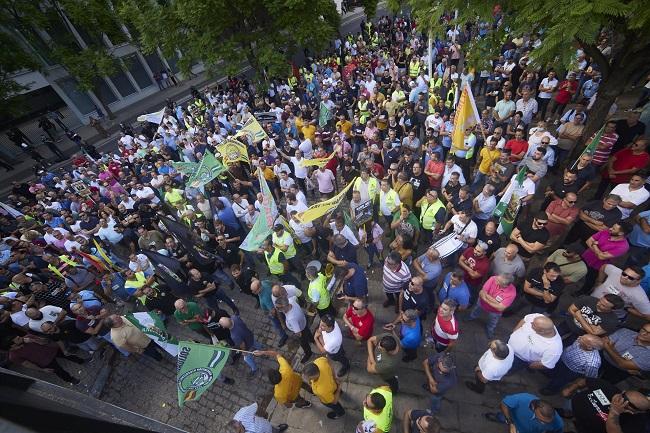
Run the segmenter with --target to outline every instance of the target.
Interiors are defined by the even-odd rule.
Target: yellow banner
[[[255,118],[251,116],[241,129],[233,137],[237,138],[245,135],[251,138],[252,142],[255,143],[268,138],[268,136],[260,124]]]
[[[318,166],[319,168],[324,166],[334,157],[335,153],[336,152],[332,152],[328,157],[322,158],[304,159],[304,158],[298,163],[302,166],[305,167],[314,166]]]
[[[474,126],[479,123],[480,119],[478,115],[473,96],[472,96],[470,88],[466,85],[462,90],[456,110],[452,140],[452,150],[465,150],[464,139],[465,130]]]
[[[249,164],[249,159],[246,146],[239,141],[230,139],[216,146],[217,151],[221,154],[224,164],[236,161],[243,161]]]
[[[351,186],[356,182],[356,177],[341,191],[335,196],[329,199],[311,206],[308,209],[301,213],[297,214],[297,218],[304,223],[312,221],[324,215],[339,205],[345,196],[345,194]]]

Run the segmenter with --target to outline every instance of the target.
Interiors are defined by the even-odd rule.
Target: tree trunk
[[[598,131],[603,125],[607,119],[609,111],[618,96],[624,91],[626,83],[622,80],[618,79],[616,75],[611,75],[608,79],[603,81],[598,91],[597,97],[591,109],[588,113],[588,117],[583,137],[585,142],[590,139],[594,132]]]

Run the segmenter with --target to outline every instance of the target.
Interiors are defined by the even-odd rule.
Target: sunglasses
[[[622,272],[621,276],[628,279],[632,280],[636,280],[640,278],[637,276],[633,276],[629,274],[625,273],[627,272]]]
[[[548,222],[541,222],[537,221],[537,223],[536,221],[537,225],[542,226],[544,226],[548,224]]]
[[[641,410],[632,403],[627,397],[625,392],[622,392],[621,395],[623,399],[628,405],[628,407],[635,411],[640,412],[644,412]]]
[[[575,200],[571,201],[567,200],[567,203],[572,204],[574,204],[578,202]]]
[[[359,307],[353,306],[353,309],[357,311],[363,310],[365,308],[363,307]]]

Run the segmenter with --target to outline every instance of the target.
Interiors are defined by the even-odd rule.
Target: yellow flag
[[[96,239],[93,239],[94,244],[97,250],[97,252],[100,256],[109,266],[115,270],[119,271],[118,272],[122,270],[121,268],[114,263],[113,262],[108,256]]]
[[[473,127],[480,122],[480,117],[470,88],[467,84],[463,89],[460,96],[458,104],[456,108],[453,133],[452,138],[452,151],[457,150],[464,150],[464,134],[466,129]]]
[[[301,213],[297,214],[297,218],[303,223],[312,221],[322,216],[339,205],[345,196],[345,194],[350,187],[356,182],[356,177],[341,191],[335,196],[329,199],[313,205]]]
[[[299,163],[300,165],[304,167],[313,166],[318,166],[319,168],[324,166],[334,157],[335,153],[336,152],[332,152],[328,157],[322,158],[304,159],[303,157]]]
[[[253,143],[263,140],[268,138],[268,136],[260,124],[255,118],[251,116],[245,123],[241,130],[240,130],[233,136],[236,138],[246,135],[246,136],[250,137]]]
[[[231,139],[224,142],[216,146],[217,151],[221,154],[224,164],[236,161],[241,161],[249,163],[249,159],[246,146],[240,142],[236,140]]]

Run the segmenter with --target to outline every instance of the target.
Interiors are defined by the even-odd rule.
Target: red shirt
[[[567,104],[570,100],[573,94],[577,91],[578,83],[575,79],[573,82],[567,81],[569,80],[564,80],[559,84],[558,88],[558,92],[555,97],[555,101],[559,104]],[[566,89],[567,85],[570,91]]]
[[[430,176],[428,177],[431,188],[440,188],[442,180],[442,176],[444,173],[445,167],[445,163],[441,161],[435,161],[431,160],[427,162],[425,170],[431,173],[440,174],[440,176],[437,180]]]
[[[546,209],[547,215],[554,215],[561,218],[568,218],[574,221],[578,215],[580,209],[576,206],[565,208],[562,205],[563,199],[559,198],[550,203]],[[567,231],[569,227],[564,224],[548,221],[546,228],[551,236],[557,236]]]
[[[480,274],[480,277],[476,278],[473,278],[468,274],[465,275],[465,281],[468,285],[476,287],[480,284],[483,278],[488,272],[490,264],[489,258],[485,255],[479,258],[474,256],[474,248],[470,247],[463,252],[462,256],[466,259],[468,264],[472,269]]]
[[[431,336],[440,344],[447,346],[449,345],[450,341],[457,339],[459,334],[458,324],[453,314],[450,320],[445,320],[438,311],[431,328]]]
[[[346,311],[345,315],[348,319],[358,331],[359,335],[365,340],[369,339],[373,335],[374,321],[374,317],[368,309],[364,316],[360,317],[355,314],[352,305]]]
[[[519,154],[524,152],[524,156],[528,149],[528,142],[525,140],[509,139],[505,145],[505,149],[509,149],[511,152],[511,156],[510,158],[511,162],[517,162],[522,159],[517,159],[513,157],[515,154]]]
[[[17,349],[10,350],[8,355],[10,361],[16,364],[21,364],[25,361],[28,361],[42,368],[48,367],[55,358],[59,351],[59,347],[55,345],[43,345],[35,343],[25,343]]]
[[[620,170],[625,170],[635,168],[638,170],[645,168],[650,161],[650,156],[647,152],[643,152],[640,154],[634,154],[630,148],[626,148],[617,152],[613,155],[616,159],[612,165],[613,170],[617,171]],[[621,174],[617,174],[611,177],[606,169],[602,177],[609,179],[611,183],[618,184],[627,183],[634,174],[635,173]]]

